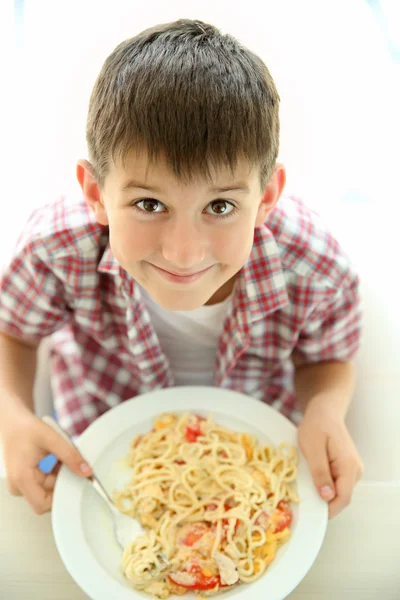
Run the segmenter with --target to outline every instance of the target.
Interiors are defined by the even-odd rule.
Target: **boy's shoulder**
[[[96,222],[92,211],[85,201],[83,195],[77,193],[61,196],[54,201],[37,208],[31,215],[17,243],[17,249],[24,249],[39,254],[43,251],[48,256],[54,258],[64,256],[82,256],[98,252],[99,248],[103,243],[107,229]]]
[[[305,279],[309,284],[336,287],[342,285],[345,279],[351,279],[355,276],[348,257],[341,247],[338,241],[330,231],[321,217],[298,197],[291,195],[282,197],[268,218],[266,225],[273,235],[278,248],[283,270],[286,276]]]

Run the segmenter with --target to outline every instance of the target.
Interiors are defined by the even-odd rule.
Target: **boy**
[[[2,279],[0,302],[0,422],[10,492],[24,496],[38,514],[50,509],[56,472],[46,476],[36,465],[50,451],[79,475],[91,474],[80,455],[32,413],[32,395],[37,346],[42,338],[53,333],[52,386],[58,420],[72,434],[79,435],[94,419],[123,400],[155,388],[186,384],[209,384],[234,389],[264,400],[298,423],[299,443],[311,468],[316,487],[328,504],[331,518],[350,501],[352,491],[362,472],[362,464],[344,422],[354,387],[352,359],[360,340],[358,282],[339,246],[311,211],[295,198],[280,198],[285,184],[285,168],[276,162],[279,142],[278,94],[267,68],[257,56],[210,25],[198,21],[182,20],[149,29],[119,45],[104,63],[91,95],[87,125],[89,159],[77,162],[77,178],[84,194],[76,198],[64,198],[35,212],[19,242],[16,253]]]

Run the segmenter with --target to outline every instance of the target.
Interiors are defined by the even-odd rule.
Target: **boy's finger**
[[[52,502],[52,498],[53,492],[47,490],[35,481],[33,477],[29,477],[22,480],[20,484],[20,489],[23,495],[36,514],[41,515],[50,510]]]
[[[46,446],[51,452],[55,454],[60,461],[65,464],[76,474],[83,477],[87,477],[93,473],[91,468],[76,448],[55,431],[48,424],[43,424],[45,429],[45,441]]]
[[[328,456],[325,436],[316,438],[312,442],[308,444],[302,448],[310,468],[314,483],[320,496],[327,501],[331,501],[335,496],[335,485],[332,478]]]
[[[49,491],[54,489],[55,481],[56,483],[57,473],[46,474],[42,472],[38,469],[35,469],[34,480],[35,478],[36,483],[46,490]]]
[[[337,493],[335,499],[329,503],[329,519],[331,519],[341,512],[344,508],[350,504],[352,497],[353,490],[355,485],[355,475],[352,470],[348,470],[338,477],[336,481],[336,489]]]
[[[55,482],[56,484],[57,475],[52,473],[52,474],[47,475],[45,480],[43,486],[46,491],[50,491],[54,490]]]
[[[42,486],[45,484],[46,480],[54,478],[55,479],[58,473],[52,471],[51,473],[45,473],[38,468],[34,466],[31,470],[34,479],[36,483]]]

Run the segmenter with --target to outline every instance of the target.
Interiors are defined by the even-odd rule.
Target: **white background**
[[[359,380],[357,392],[349,416],[349,424],[366,465],[365,479],[400,483],[400,409],[399,228],[400,62],[394,59],[387,40],[399,41],[400,11],[396,1],[380,3],[386,17],[386,31],[369,4],[363,0],[321,1],[272,0],[236,2],[232,0],[151,2],[112,0],[25,0],[23,14],[14,22],[13,2],[4,0],[0,6],[2,91],[0,99],[1,173],[0,265],[7,262],[17,235],[29,213],[37,206],[75,187],[75,162],[86,154],[85,121],[90,92],[103,61],[119,42],[156,23],[183,17],[206,20],[237,37],[263,58],[275,79],[281,98],[281,159],[288,169],[288,190],[300,195],[323,215],[352,258],[361,275],[365,312],[365,330],[358,360]]]

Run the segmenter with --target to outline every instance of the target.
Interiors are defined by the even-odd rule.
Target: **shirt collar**
[[[279,249],[272,233],[264,224],[262,227],[255,229],[252,251],[250,256],[238,275],[236,289],[236,301],[239,312],[243,311],[248,324],[263,318],[268,314],[277,310],[289,303],[285,279]]]
[[[106,273],[113,275],[119,274],[121,268],[114,255],[111,248],[109,241],[104,251],[100,261],[97,269],[99,272]]]

